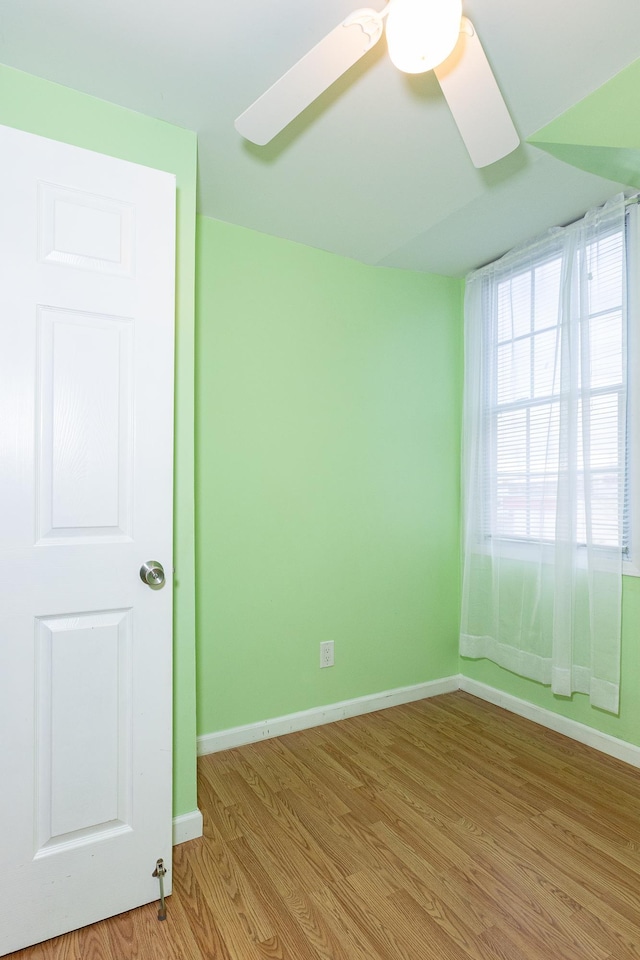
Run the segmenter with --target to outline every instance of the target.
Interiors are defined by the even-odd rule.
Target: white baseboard
[[[390,690],[275,718],[204,735],[197,738],[197,751],[199,756],[210,754],[324,724],[455,691],[461,690],[634,766],[640,768],[640,747],[599,731],[593,728],[459,674],[434,681]],[[202,835],[202,818],[199,811],[174,819],[174,843]],[[197,832],[184,831],[188,834],[176,841],[178,830],[177,822],[199,816],[199,825],[192,828]]]
[[[567,718],[470,678],[460,675],[459,682],[460,689],[477,697],[598,750],[635,767],[640,767],[640,747],[599,731],[582,723]]]
[[[271,719],[203,735],[197,738],[197,751],[200,756],[310,728],[343,719],[381,710],[393,706],[459,690],[459,675],[450,677],[406,687],[397,688],[379,693],[343,701]]]
[[[187,841],[201,837],[203,834],[203,818],[201,810],[197,809],[187,813],[173,818],[173,846],[177,845]]]

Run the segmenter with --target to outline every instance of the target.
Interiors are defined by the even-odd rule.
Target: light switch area
[[[320,643],[320,668],[330,667],[334,665],[334,641],[328,641]]]

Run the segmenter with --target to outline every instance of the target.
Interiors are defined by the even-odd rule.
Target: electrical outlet
[[[325,642],[321,642],[320,647],[320,668],[330,667],[334,665],[334,641],[327,641]]]

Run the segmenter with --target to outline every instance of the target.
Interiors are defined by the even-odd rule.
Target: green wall
[[[531,137],[528,142],[572,165],[614,181],[627,184],[631,187],[640,188],[640,126],[637,121],[640,111],[640,58],[597,90]]]
[[[640,59],[531,138],[529,142],[566,162],[609,179],[640,188],[640,126],[635,119],[640,111]],[[590,707],[587,697],[577,694],[570,698],[555,697],[549,688],[516,676],[485,660],[461,660],[461,669],[464,674],[520,698],[634,744],[640,744],[640,579],[625,576],[623,586],[623,620],[620,713],[617,717]]]
[[[459,460],[461,381],[461,281],[367,266],[314,249],[199,217],[197,235],[196,360],[196,449],[198,664],[198,733],[203,734],[456,673],[459,593]],[[319,643],[335,641],[335,667],[319,670]]]
[[[176,408],[175,527],[174,646],[174,816],[196,809],[195,744],[195,649],[193,447],[193,380],[195,209],[197,142],[195,134],[6,67],[0,64],[0,123],[9,126],[173,173],[177,175]]]

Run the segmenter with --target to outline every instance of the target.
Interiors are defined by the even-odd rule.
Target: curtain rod
[[[522,247],[516,246],[499,257],[480,266],[469,272],[464,279],[467,281],[486,270],[494,267],[512,254],[518,254]],[[637,193],[624,198],[624,207],[640,204],[640,193]],[[526,242],[521,246],[525,247],[531,247],[538,243],[543,243],[547,240],[548,230],[530,242]],[[584,217],[579,217],[578,219],[559,226],[558,229],[563,230],[579,222]],[[620,196],[621,190],[616,196]],[[595,206],[594,210],[599,208]]]

